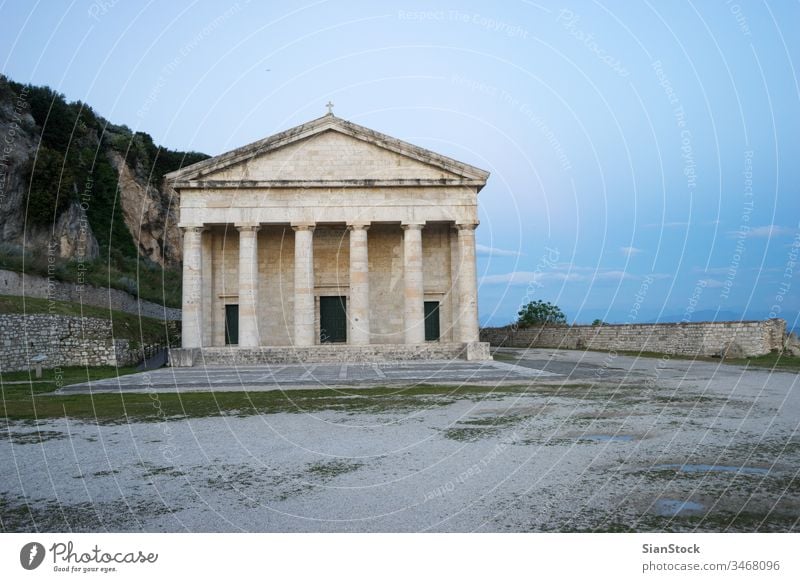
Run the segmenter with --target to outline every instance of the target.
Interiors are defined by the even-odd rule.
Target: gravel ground
[[[798,374],[682,360],[641,359],[597,353],[544,350],[500,350],[503,362],[558,375],[520,376],[524,390],[499,389],[482,395],[419,396],[417,406],[386,407],[377,411],[348,411],[345,405],[311,414],[283,413],[253,416],[232,415],[124,424],[95,424],[65,419],[2,425],[7,438],[0,440],[0,517],[5,531],[399,531],[800,531],[800,383]]]

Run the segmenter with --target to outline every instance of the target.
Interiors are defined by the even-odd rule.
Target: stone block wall
[[[48,358],[41,366],[46,369],[71,366],[128,366],[138,363],[146,346],[132,346],[130,340],[114,338],[110,320],[71,316],[40,314],[25,315],[19,314],[2,314],[0,318],[0,371],[9,372],[29,369],[31,358],[42,353]]]
[[[587,326],[549,326],[516,329],[512,326],[497,328],[485,328],[481,330],[481,341],[489,342],[493,346],[605,350],[610,351],[655,352],[676,355],[745,357],[763,355],[783,347],[786,324],[781,318],[762,321],[678,323]]]
[[[22,274],[16,272],[0,269],[0,295],[13,295],[73,302],[164,320],[181,321],[181,309],[167,307],[141,299],[118,289],[81,285],[49,279],[38,275]]]

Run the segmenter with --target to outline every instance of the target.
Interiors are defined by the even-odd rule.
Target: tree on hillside
[[[27,216],[32,223],[46,226],[51,225],[66,208],[74,197],[73,190],[73,176],[70,168],[65,165],[63,156],[57,151],[42,146],[38,152],[35,163],[31,163],[28,178],[30,186],[27,203]]]
[[[519,316],[517,323],[520,327],[524,327],[538,325],[566,325],[566,317],[559,307],[548,302],[539,300],[530,302],[521,309],[518,314]]]

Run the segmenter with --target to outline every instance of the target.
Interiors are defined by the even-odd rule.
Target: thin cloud
[[[690,226],[715,226],[719,224],[721,220],[713,220],[709,221],[675,221],[645,224],[644,226],[648,228],[687,228]]]
[[[620,247],[620,251],[625,255],[629,257],[635,256],[644,252],[643,250],[635,247],[629,246]]]
[[[739,230],[733,231],[729,231],[729,235],[733,237],[758,238],[766,238],[768,239],[779,236],[786,236],[795,234],[796,230],[792,228],[785,227],[778,225],[771,224],[752,228],[745,231]]]
[[[505,256],[512,257],[521,256],[524,254],[519,251],[515,251],[503,249],[496,248],[485,245],[480,244],[476,244],[476,253],[480,256]]]
[[[728,274],[732,267],[710,267],[706,269],[696,266],[692,268],[692,272],[697,273],[703,273],[711,275]]]
[[[597,271],[589,267],[576,267],[569,271],[556,270],[544,272],[524,271],[517,271],[501,274],[483,276],[480,282],[483,285],[496,285],[525,286],[534,282],[539,283],[553,282],[557,283],[568,282],[616,281],[637,279],[641,277],[632,275],[624,271],[617,270]]]
[[[501,284],[515,286],[525,286],[534,282],[542,283],[545,282],[582,281],[585,277],[576,273],[546,272],[520,271],[516,271],[507,273],[492,275],[486,275],[481,279],[480,284],[487,285]]]
[[[601,271],[597,273],[594,277],[587,277],[587,280],[592,280],[592,278],[600,280],[630,280],[636,278],[632,275],[624,271],[613,270],[611,271]]]
[[[724,286],[724,282],[716,279],[712,279],[709,278],[701,280],[705,285],[705,287],[710,288],[720,288]]]

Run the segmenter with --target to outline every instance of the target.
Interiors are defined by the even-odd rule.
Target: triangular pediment
[[[265,186],[317,185],[357,186],[362,185],[468,185],[482,188],[489,174],[482,170],[327,114],[319,119],[168,174],[167,179],[175,188],[188,187],[242,187]]]

